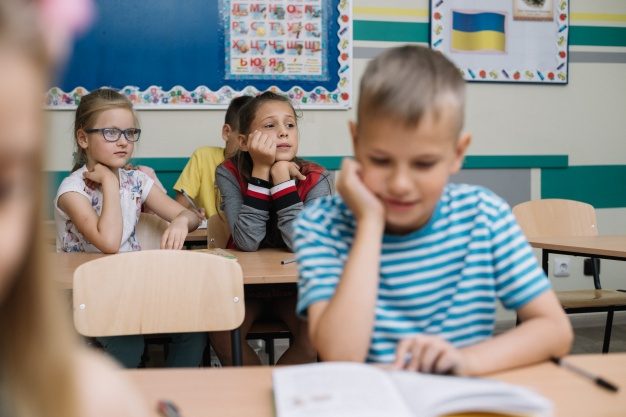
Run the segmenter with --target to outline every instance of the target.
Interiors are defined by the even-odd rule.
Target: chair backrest
[[[73,297],[74,323],[79,334],[91,337],[165,333],[219,331],[237,329],[244,319],[243,271],[237,262],[220,256],[188,251],[152,250],[123,253],[104,257],[83,264],[74,272]]]
[[[598,236],[595,211],[592,205],[578,201],[561,199],[544,199],[542,200],[534,200],[518,204],[513,208],[513,212],[524,233],[528,237],[571,236]]]
[[[211,215],[208,220],[207,231],[207,247],[211,247],[211,243],[217,248],[226,248],[228,240],[230,236],[230,232],[229,227],[224,214],[222,213]]]
[[[147,213],[141,213],[140,217],[135,230],[136,237],[141,245],[142,250],[159,249],[162,236],[169,225],[169,223],[155,214]]]

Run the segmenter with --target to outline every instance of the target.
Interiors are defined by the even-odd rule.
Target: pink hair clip
[[[94,13],[93,5],[91,0],[39,0],[38,5],[40,17],[40,21],[46,44],[55,61],[60,62],[66,59],[69,53],[73,37],[77,34],[87,29],[92,20]]]

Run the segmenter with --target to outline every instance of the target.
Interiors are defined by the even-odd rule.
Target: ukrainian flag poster
[[[452,32],[451,41],[452,49],[456,51],[471,52],[477,51],[486,52],[505,52],[506,48],[506,33],[505,29],[506,17],[505,13],[491,12],[463,12],[452,10]]]
[[[432,48],[445,54],[461,69],[466,80],[471,81],[567,84],[568,76],[568,59],[569,7],[568,0],[555,1],[551,0],[430,0],[430,43]]]

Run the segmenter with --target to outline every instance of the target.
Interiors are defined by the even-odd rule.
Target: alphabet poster
[[[329,11],[324,5],[322,0],[292,1],[268,0],[251,2],[235,0],[229,0],[224,3],[228,7],[229,15],[225,49],[226,53],[226,79],[293,79],[324,80],[328,78],[325,63],[327,59],[328,33],[326,16]]]

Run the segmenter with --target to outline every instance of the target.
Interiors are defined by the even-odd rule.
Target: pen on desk
[[[157,404],[157,409],[160,415],[164,417],[181,417],[178,407],[170,400],[159,400]]]
[[[293,259],[281,260],[281,265],[283,265],[291,263],[296,262],[296,258],[291,258]]]
[[[592,373],[586,370],[573,365],[570,363],[565,361],[561,358],[556,357],[552,357],[551,360],[554,363],[579,375],[592,381],[597,385],[605,389],[616,393],[619,389],[616,385],[599,376]]]

